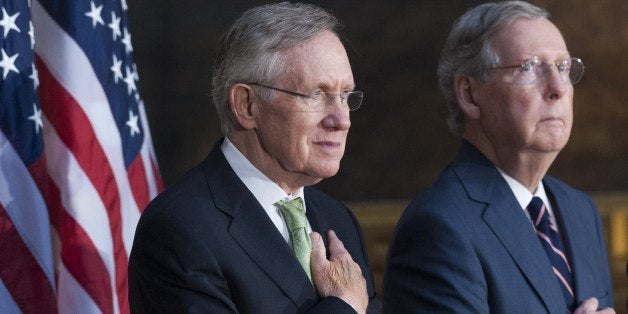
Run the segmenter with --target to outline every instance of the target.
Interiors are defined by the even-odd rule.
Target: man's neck
[[[502,148],[494,146],[485,138],[466,136],[462,136],[472,144],[488,159],[497,167],[526,187],[533,194],[539,183],[545,175],[557,156],[559,152],[548,152],[514,151],[508,148]]]
[[[279,186],[289,195],[291,195],[300,188],[318,183],[320,179],[313,178],[309,176],[293,172],[282,168],[278,161],[272,158],[261,146],[257,138],[253,138],[250,134],[244,134],[240,132],[234,132],[227,136],[232,143],[256,168]]]

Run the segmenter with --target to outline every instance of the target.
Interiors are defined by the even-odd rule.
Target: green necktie
[[[289,231],[293,250],[296,257],[305,271],[311,282],[310,258],[311,250],[311,244],[307,229],[307,220],[302,199],[299,197],[291,200],[281,200],[274,204],[279,208],[286,223]]]

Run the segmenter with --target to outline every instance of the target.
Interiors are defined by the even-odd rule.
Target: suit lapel
[[[316,201],[313,197],[309,196],[308,189],[306,186],[304,193],[305,193],[306,211],[306,215],[311,226],[312,230],[320,234],[323,240],[325,247],[328,248],[328,244],[327,231],[333,229],[327,218],[320,212],[325,209],[318,207]],[[329,252],[327,254],[329,257]]]
[[[232,221],[229,227],[229,233],[238,244],[250,257],[259,268],[299,307],[315,302],[318,296],[288,244],[278,231],[261,206],[231,168],[220,150],[220,141],[214,148],[204,164],[204,172],[215,203],[216,207],[232,217]]]
[[[551,270],[551,265],[536,236],[528,219],[512,196],[512,200],[503,199],[490,203],[485,212],[483,218],[499,239],[511,256],[519,268],[543,301],[549,311],[553,313],[562,311],[566,307],[563,303],[564,298],[557,281]]]
[[[593,268],[596,263],[593,259],[597,257],[588,250],[586,245],[592,239],[585,238],[592,233],[585,232],[579,232],[579,230],[586,230],[594,226],[587,226],[583,221],[591,221],[581,216],[581,212],[579,209],[585,206],[572,197],[569,196],[566,191],[555,184],[550,180],[544,180],[544,184],[548,193],[554,202],[553,210],[561,233],[568,258],[571,266],[575,297],[577,303],[582,300],[591,295],[582,295],[590,292],[595,282],[595,278],[590,277],[593,272],[588,269]]]
[[[228,230],[234,239],[251,258],[277,285],[283,292],[299,306],[317,299],[317,294],[290,247],[277,230],[257,201],[252,196],[246,198]]]
[[[547,280],[547,278],[554,278],[549,261],[532,228],[531,224],[504,179],[490,162],[478,151],[468,143],[464,143],[454,167],[471,199],[488,204],[482,216],[485,222],[494,233],[542,300],[549,312],[560,312],[565,310],[561,289],[556,280]]]

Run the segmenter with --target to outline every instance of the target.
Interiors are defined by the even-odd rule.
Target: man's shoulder
[[[543,179],[543,182],[546,187],[552,191],[567,194],[571,196],[578,196],[588,198],[590,197],[583,191],[578,189],[571,186],[567,183],[557,178],[550,175],[546,175]]]
[[[325,192],[313,186],[305,186],[304,189],[304,193],[306,198],[310,198],[315,199],[319,201],[329,202],[343,205],[342,204],[339,200],[331,196]]]
[[[311,203],[319,210],[332,212],[345,211],[350,212],[347,206],[339,200],[331,196],[325,192],[315,187],[311,186],[306,186],[308,187],[304,187],[304,192],[305,198],[307,203]]]
[[[568,198],[578,200],[584,200],[592,202],[591,197],[587,193],[583,191],[573,187],[565,182],[558,179],[550,175],[546,175],[543,179],[543,183],[545,187],[554,197],[561,198]]]
[[[210,185],[217,183],[211,181],[219,181],[207,178],[207,159],[187,171],[184,175],[179,178],[153,199],[146,208],[142,216],[153,215],[181,215],[188,211],[196,211],[200,207],[210,206],[213,202],[211,201],[212,197],[211,189]],[[225,183],[229,180],[226,178],[221,182]]]

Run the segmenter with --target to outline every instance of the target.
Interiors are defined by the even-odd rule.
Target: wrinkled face
[[[573,119],[572,105],[573,95],[573,86],[561,78],[556,67],[552,66],[549,71],[532,84],[513,84],[511,79],[514,72],[522,69],[493,69],[487,82],[481,84],[474,97],[481,111],[480,124],[487,137],[493,146],[516,153],[535,152],[558,152],[565,146],[569,138]],[[494,35],[491,39],[493,47],[500,57],[500,66],[517,65],[534,56],[552,62],[570,57],[561,34],[553,24],[546,19],[519,19]]]
[[[341,104],[339,96],[335,98],[324,111],[313,111],[307,105],[307,99],[272,90],[272,102],[263,104],[259,108],[258,138],[264,152],[270,158],[274,168],[283,173],[303,175],[313,178],[313,183],[336,174],[339,168],[340,161],[344,153],[346,139],[350,125],[349,110]],[[320,35],[287,51],[286,63],[288,71],[280,76],[274,85],[275,87],[308,95],[318,91],[334,94],[354,89],[354,81],[348,58],[343,46],[337,37],[332,32],[325,32]]]

